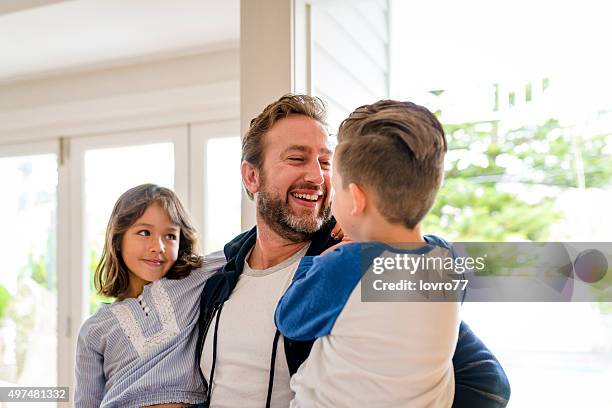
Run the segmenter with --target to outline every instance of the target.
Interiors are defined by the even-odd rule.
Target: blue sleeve
[[[504,408],[508,403],[511,391],[509,381],[500,363],[482,341],[475,335],[467,324],[461,322],[458,341],[455,353],[453,357],[453,363],[455,374],[455,393],[453,408]]]
[[[94,349],[88,340],[90,332],[91,326],[86,322],[81,329],[77,343],[76,362],[75,372],[76,376],[76,384],[74,400],[76,408],[80,408],[99,407],[103,399],[106,380],[103,369],[103,355]]]
[[[360,247],[356,244],[347,244],[335,249],[327,254],[316,257],[304,257],[298,267],[293,281],[278,303],[275,314],[275,322],[278,329],[286,338],[294,340],[312,340],[329,334],[345,304],[362,275],[360,256]]]

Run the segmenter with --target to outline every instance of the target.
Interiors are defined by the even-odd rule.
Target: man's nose
[[[321,164],[318,160],[312,160],[309,164],[305,177],[305,181],[309,182],[313,184],[319,185],[323,184],[324,180],[324,171]]]

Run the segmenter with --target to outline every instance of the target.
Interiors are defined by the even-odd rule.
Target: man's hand
[[[353,242],[351,238],[347,235],[344,232],[338,223],[337,222],[331,233],[331,237],[340,242],[332,246],[321,253],[321,255],[331,251],[340,246],[350,242]]]

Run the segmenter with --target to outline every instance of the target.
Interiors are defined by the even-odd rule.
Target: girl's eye
[[[174,234],[167,234],[166,239],[171,240],[177,240],[177,236]]]
[[[147,230],[141,230],[137,232],[137,235],[146,236],[150,236],[150,232]]]

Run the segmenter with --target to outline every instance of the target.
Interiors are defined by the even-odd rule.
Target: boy
[[[345,233],[357,242],[343,245],[320,257],[304,257],[292,283],[278,304],[275,316],[277,327],[285,337],[297,340],[316,339],[309,357],[291,379],[291,388],[296,392],[291,407],[451,407],[454,394],[454,378],[452,360],[459,327],[458,305],[455,301],[428,302],[432,295],[439,300],[441,293],[427,293],[417,290],[398,292],[374,293],[367,277],[372,275],[372,264],[387,265],[376,261],[406,257],[421,258],[422,265],[428,265],[426,259],[452,257],[447,244],[438,238],[421,235],[419,224],[432,206],[443,177],[443,161],[447,147],[442,126],[432,113],[425,108],[412,103],[385,100],[356,109],[340,126],[334,162],[332,212]],[[383,278],[401,272],[395,269],[376,276]],[[444,275],[444,271],[429,271],[429,278]]]

